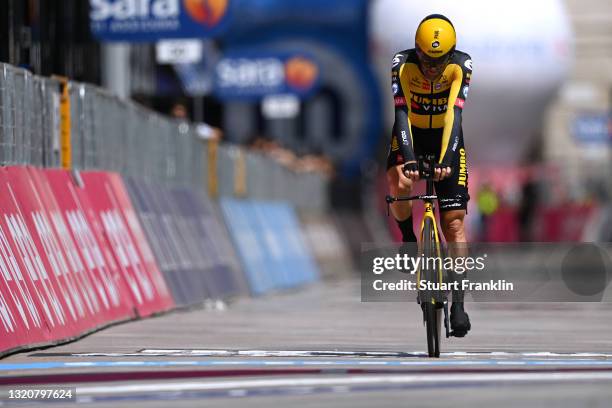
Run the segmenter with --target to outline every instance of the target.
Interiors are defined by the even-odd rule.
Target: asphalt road
[[[267,407],[277,404],[304,407],[337,406],[342,407],[401,406],[472,406],[486,403],[503,406],[607,407],[612,396],[612,303],[534,303],[530,304],[470,303],[465,305],[474,326],[467,338],[444,340],[442,359],[425,358],[425,333],[416,303],[361,303],[358,282],[350,281],[309,287],[302,291],[241,300],[221,310],[197,309],[172,313],[141,321],[114,326],[72,343],[52,348],[13,355],[0,361],[0,406],[24,406],[28,401],[9,399],[9,390],[28,388],[76,387],[77,403],[98,407],[151,407],[232,406]],[[32,402],[31,406],[74,406],[74,402],[52,400]]]

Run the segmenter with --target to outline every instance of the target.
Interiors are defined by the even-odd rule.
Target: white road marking
[[[539,372],[524,373],[448,374],[426,374],[422,373],[406,375],[368,375],[315,378],[299,378],[291,379],[287,378],[271,379],[222,381],[169,383],[165,382],[127,385],[76,387],[77,395],[123,394],[128,393],[161,392],[172,392],[206,390],[224,390],[275,387],[333,386],[335,387],[344,386],[385,384],[440,384],[467,383],[520,382],[534,383],[539,382],[602,381],[612,381],[612,372],[543,373]]]
[[[100,368],[105,367],[163,367],[180,366],[203,367],[258,367],[279,366],[346,367],[365,365],[372,366],[398,367],[405,366],[421,367],[444,366],[448,367],[467,366],[473,367],[480,366],[506,366],[510,365],[535,366],[596,367],[612,368],[612,359],[588,359],[584,358],[564,359],[484,359],[448,359],[405,358],[401,359],[372,359],[364,360],[360,359],[324,360],[313,359],[291,360],[254,360],[250,359],[232,360],[178,360],[174,361],[162,360],[112,361],[72,362],[52,361],[32,363],[0,363],[0,371],[56,369],[82,367]]]
[[[423,351],[398,352],[390,351],[350,351],[328,350],[219,350],[193,349],[145,349],[139,352],[129,353],[76,353],[71,355],[78,357],[93,357],[97,356],[108,357],[160,356],[184,356],[217,357],[221,356],[234,357],[319,357],[342,356],[375,357],[421,357],[427,353]],[[541,351],[515,352],[494,351],[490,352],[468,351],[456,351],[452,352],[442,352],[441,357],[448,358],[490,357],[495,358],[515,357],[534,358],[612,358],[612,353],[594,352],[573,352],[569,353]]]

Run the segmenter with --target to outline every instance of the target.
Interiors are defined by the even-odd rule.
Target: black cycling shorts
[[[451,176],[439,182],[434,183],[435,190],[438,197],[439,207],[440,211],[459,210],[467,210],[467,203],[470,198],[468,192],[468,174],[466,154],[462,130],[459,139],[458,152],[451,166],[452,171]],[[441,148],[442,129],[423,129],[412,127],[415,156],[434,154],[438,162]],[[393,135],[387,159],[387,170],[400,164],[404,163],[396,136]]]

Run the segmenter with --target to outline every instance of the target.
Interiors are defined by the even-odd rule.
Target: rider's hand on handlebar
[[[413,181],[418,181],[419,179],[419,172],[418,165],[416,161],[412,161],[404,164],[402,168],[403,174],[409,179]]]
[[[441,181],[450,176],[451,174],[451,167],[436,166],[434,170],[434,181]]]

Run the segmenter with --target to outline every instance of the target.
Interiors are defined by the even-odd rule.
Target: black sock
[[[463,304],[464,302],[464,291],[460,289],[458,290],[453,290],[452,293],[452,300],[453,304],[457,303],[459,304]]]
[[[458,274],[453,271],[449,271],[449,277],[451,282],[457,282],[459,289],[452,289],[452,300],[453,304],[456,303],[463,303],[464,299],[465,291],[461,289],[461,285],[462,279],[465,279],[467,275],[465,274]]]
[[[399,228],[402,234],[402,242],[417,242],[417,239],[414,233],[413,227],[412,216],[411,216],[405,220],[401,221],[396,220]]]

